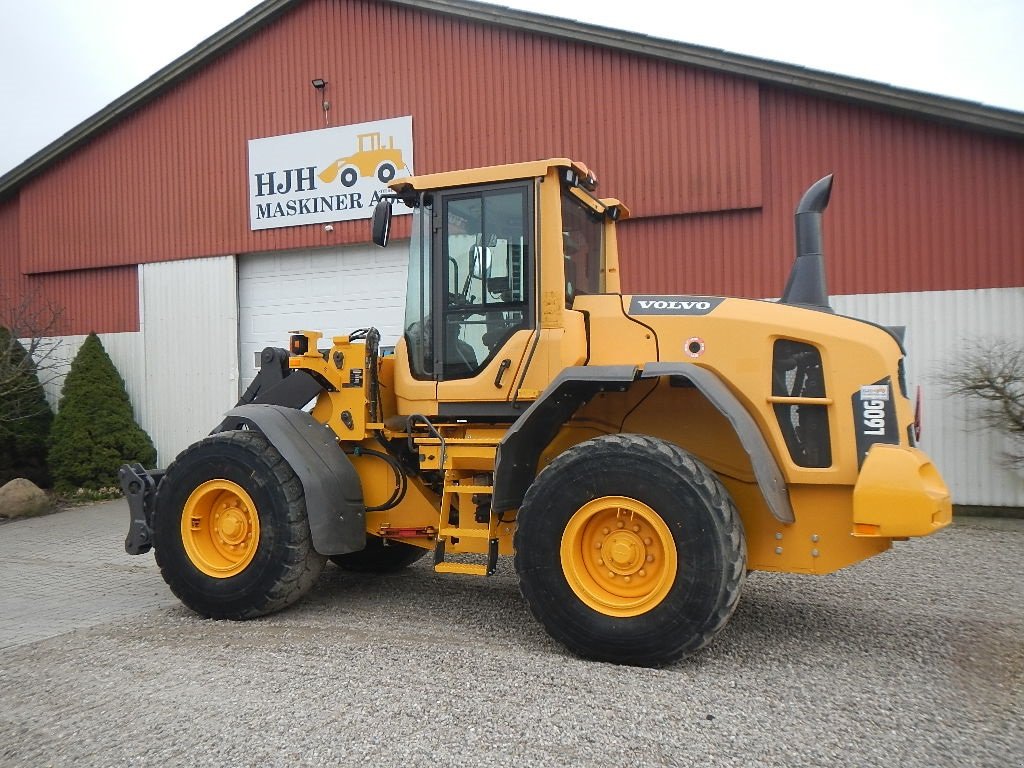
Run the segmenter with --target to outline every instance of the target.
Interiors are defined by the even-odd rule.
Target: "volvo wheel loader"
[[[165,471],[121,468],[132,516],[125,549],[134,555],[153,548],[163,577],[182,602],[203,616],[236,619],[260,616],[292,604],[313,586],[327,560],[356,571],[394,571],[430,554],[437,573],[493,575],[499,558],[511,555],[528,608],[553,637],[581,656],[632,665],[662,665],[702,648],[730,620],[749,570],[825,574],[887,550],[892,541],[934,533],[951,522],[950,496],[936,468],[917,446],[900,331],[835,314],[829,307],[822,260],[821,218],[832,188],[829,176],[809,187],[796,212],[797,257],[780,302],[693,295],[626,295],[621,292],[616,225],[630,214],[623,202],[595,195],[596,179],[585,166],[564,158],[399,179],[390,184],[394,198],[412,207],[405,332],[392,354],[381,354],[379,333],[371,327],[325,341],[317,331],[294,332],[287,348],[264,349],[259,376],[209,436],[183,451]],[[392,201],[383,200],[373,214],[373,241],[387,244]]]

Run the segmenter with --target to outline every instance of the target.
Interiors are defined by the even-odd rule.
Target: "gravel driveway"
[[[238,765],[495,766],[1021,766],[1024,744],[1024,520],[958,519],[956,527],[825,578],[751,574],[735,618],[709,649],[664,670],[641,670],[578,660],[551,641],[525,610],[509,560],[492,579],[436,575],[424,561],[397,575],[359,576],[328,567],[311,597],[284,613],[247,623],[202,620],[177,603],[160,581],[151,555],[131,559],[120,550],[128,519],[122,501],[0,526],[0,766]]]

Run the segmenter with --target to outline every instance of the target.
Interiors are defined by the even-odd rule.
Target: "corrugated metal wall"
[[[237,277],[235,257],[222,257],[144,265],[139,268],[143,318],[142,327],[146,385],[137,408],[146,414],[146,428],[156,444],[160,466],[165,466],[184,448],[205,436],[223,417],[224,412],[237,402],[239,394]]]
[[[780,294],[793,256],[793,210],[805,187],[828,172],[836,173],[832,199],[825,217],[825,245],[830,286],[833,292],[847,294],[1008,287],[1024,284],[1024,141],[1003,138],[762,86],[762,146],[764,190],[764,209],[629,221],[622,227],[623,279],[627,290],[650,290],[652,286],[668,285],[672,291],[760,297]]]
[[[238,399],[238,324],[235,258],[225,257],[147,265],[138,268],[143,321],[139,332],[97,334],[124,380],[138,423],[149,433],[158,451],[158,466],[165,466],[184,448],[207,434]],[[44,386],[48,401],[56,410],[68,367],[87,336],[83,335],[54,336],[53,359],[61,364],[61,374]]]
[[[333,125],[413,114],[418,173],[566,154],[589,162],[602,180],[602,191],[623,198],[639,218],[623,226],[624,281],[628,290],[696,291],[751,296],[778,293],[791,257],[791,211],[802,189],[826,170],[838,174],[827,234],[833,290],[845,293],[999,287],[1024,284],[1024,180],[1024,143],[767,86],[752,80],[368,0],[308,0],[26,185],[20,192],[18,260],[22,273],[45,273],[237,253],[314,247],[366,241],[366,222],[344,222],[332,234],[313,226],[251,232],[247,224],[246,139],[320,128],[323,116],[309,78],[326,77]],[[69,308],[70,330],[136,328],[135,271],[114,269],[40,283]],[[395,67],[380,64],[384,48],[402,53]]]
[[[330,237],[317,227],[248,231],[246,139],[324,127],[311,77],[326,77],[333,125],[413,114],[418,173],[567,154],[592,164],[609,190],[626,199],[639,215],[746,208],[761,204],[758,90],[754,82],[584,45],[481,25],[376,2],[309,0],[40,176],[22,188],[22,270],[30,273],[366,241],[364,221],[337,227]],[[383,66],[384,49],[401,52],[399,67]]]
[[[138,309],[136,271],[135,267],[116,267],[37,275],[24,275],[18,264],[25,237],[22,232],[19,199],[15,197],[0,203],[0,323],[11,321],[5,316],[13,308],[23,321],[27,315],[39,319],[34,330],[45,335],[94,332],[105,333],[138,329]]]
[[[1024,476],[1006,467],[1002,459],[1007,445],[1002,435],[979,426],[975,405],[961,399],[951,397],[937,379],[943,372],[956,368],[964,351],[974,349],[982,342],[1004,339],[1020,344],[1024,327],[1024,288],[841,296],[833,296],[832,303],[837,312],[883,324],[907,326],[907,369],[911,391],[918,384],[922,385],[923,419],[922,446],[933,459],[951,488],[955,503],[964,504],[1024,507]]]

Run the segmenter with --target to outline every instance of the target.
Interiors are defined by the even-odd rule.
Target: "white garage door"
[[[401,335],[404,307],[408,240],[393,242],[385,250],[371,244],[312,250],[297,250],[239,256],[238,266],[240,374],[242,392],[256,376],[258,353],[267,346],[287,347],[289,332],[296,330],[316,330],[325,333],[321,346],[328,346],[333,335],[345,335],[359,328],[376,327],[381,333],[383,346],[393,346]]]

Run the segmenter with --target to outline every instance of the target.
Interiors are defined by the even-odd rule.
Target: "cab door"
[[[439,414],[468,417],[513,415],[510,406],[514,381],[525,358],[536,326],[534,291],[535,232],[533,209],[534,182],[527,181],[445,191],[435,198],[434,256],[435,280],[433,335],[437,339],[435,365]]]

